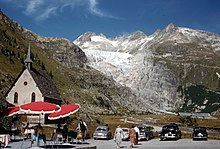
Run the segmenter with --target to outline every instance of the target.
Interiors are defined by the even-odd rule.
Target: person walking
[[[132,148],[134,146],[136,138],[136,133],[133,125],[132,127],[129,131],[130,141],[130,148]]]
[[[114,139],[116,143],[116,147],[119,148],[121,147],[122,140],[123,134],[123,130],[122,130],[120,125],[118,125],[115,131],[114,135]]]
[[[139,128],[136,126],[134,128],[136,135],[135,145],[139,144],[138,143],[138,139],[140,132]]]
[[[84,143],[86,136],[87,131],[88,129],[86,124],[81,118],[80,121],[78,125],[78,130],[79,128],[82,138],[82,143]]]

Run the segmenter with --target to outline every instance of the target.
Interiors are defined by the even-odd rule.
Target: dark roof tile
[[[31,74],[37,85],[42,93],[44,97],[60,100],[60,95],[57,89],[50,76],[42,71],[37,70],[33,68],[30,70],[29,70]]]

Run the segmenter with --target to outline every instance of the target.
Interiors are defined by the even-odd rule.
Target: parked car
[[[122,140],[125,141],[125,140],[129,140],[129,132],[130,128],[122,128],[123,132]]]
[[[152,131],[150,126],[142,125],[138,125],[140,126],[136,126],[138,127],[140,132],[139,135],[138,140],[149,140],[153,138],[154,136],[153,135],[153,131]]]
[[[111,139],[112,138],[112,134],[108,126],[100,126],[96,127],[96,128],[93,134],[93,138],[96,139]]]
[[[200,140],[198,139],[207,140],[208,138],[208,134],[206,130],[206,127],[202,127],[196,126],[198,127],[194,127],[192,135],[193,140]]]
[[[162,128],[162,130],[159,134],[159,135],[161,142],[162,140],[173,139],[180,139],[182,134],[181,133],[181,132],[177,124],[173,123],[170,124],[166,125],[165,124]]]

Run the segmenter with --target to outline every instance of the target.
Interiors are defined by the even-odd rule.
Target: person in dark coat
[[[63,135],[64,142],[68,141],[67,140],[69,131],[68,128],[67,124],[66,123],[63,127],[62,135]]]

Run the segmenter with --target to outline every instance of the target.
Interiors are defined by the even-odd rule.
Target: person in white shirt
[[[117,148],[121,148],[122,139],[123,135],[123,130],[122,130],[120,125],[118,125],[115,131],[114,135],[114,139],[116,143],[117,147]]]
[[[82,137],[82,143],[84,143],[86,135],[88,129],[86,124],[81,118],[80,121],[78,124],[78,129],[80,130]]]
[[[139,128],[136,126],[135,125],[134,129],[136,133],[136,139],[135,144],[138,144],[138,139],[140,132]]]

